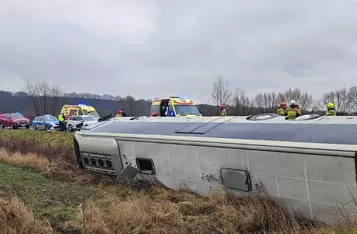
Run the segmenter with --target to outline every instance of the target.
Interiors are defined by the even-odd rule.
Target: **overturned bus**
[[[116,175],[118,180],[132,181],[137,177],[149,179],[154,178],[169,188],[176,189],[186,187],[203,196],[211,194],[220,189],[226,189],[239,196],[249,194],[262,184],[269,196],[286,205],[301,216],[316,220],[327,212],[338,215],[337,202],[347,203],[352,199],[351,194],[357,194],[356,183],[357,133],[357,116],[332,116],[304,115],[291,122],[275,114],[261,114],[254,116],[203,117],[183,117],[175,118],[155,117],[122,118],[104,121],[75,133],[74,141],[78,164],[82,169]]]

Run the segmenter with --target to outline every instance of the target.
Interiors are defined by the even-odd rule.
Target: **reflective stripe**
[[[278,115],[284,116],[285,114],[285,110],[281,108],[279,109],[278,110]]]
[[[291,117],[296,117],[296,111],[288,111],[288,116]]]
[[[226,116],[227,115],[225,110],[221,110],[220,115],[221,116]]]

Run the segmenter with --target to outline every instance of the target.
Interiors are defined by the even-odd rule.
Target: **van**
[[[155,117],[159,116],[163,117],[167,116],[171,117],[188,116],[201,116],[201,114],[193,101],[186,97],[170,96],[172,97],[164,98],[156,98],[152,101],[151,112],[151,116]]]
[[[77,104],[79,105],[63,105],[63,106],[60,113],[64,113],[65,117],[65,121],[66,120],[70,117],[68,116],[81,115],[90,115],[96,118],[97,119],[101,118],[100,117],[98,113],[93,106],[81,104]]]

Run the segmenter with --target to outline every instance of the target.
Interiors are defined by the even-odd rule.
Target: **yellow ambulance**
[[[76,115],[89,115],[94,116],[94,117],[99,119],[100,117],[98,113],[93,106],[81,104],[75,105],[69,105],[65,104],[67,105],[63,105],[60,113],[64,113],[65,117],[65,121],[66,120],[71,116]]]
[[[202,116],[200,112],[194,102],[187,97],[171,96],[170,97],[164,98],[156,98],[152,101],[151,112],[151,116],[154,117],[160,116],[162,117],[166,116],[170,117],[189,116]]]

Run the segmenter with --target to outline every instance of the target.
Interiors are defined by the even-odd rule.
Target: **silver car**
[[[93,116],[87,115],[81,115],[77,116],[70,116],[68,119],[67,125],[68,131],[80,130],[82,128],[79,126],[78,125],[82,123],[84,124],[81,126],[89,126],[96,123],[98,119]]]

